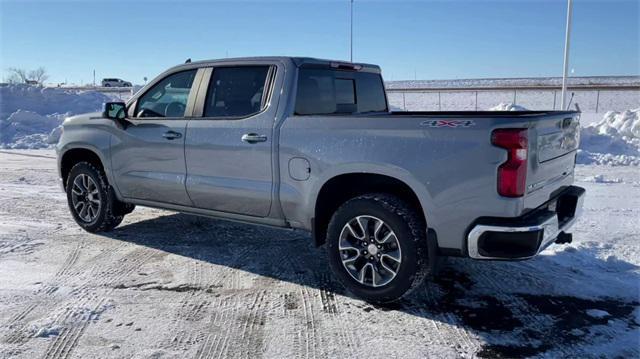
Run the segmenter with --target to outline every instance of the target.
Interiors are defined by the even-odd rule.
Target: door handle
[[[172,131],[166,131],[162,136],[166,139],[170,140],[177,139],[182,137],[182,134],[178,132]]]
[[[264,142],[267,141],[267,136],[253,133],[248,133],[250,134],[245,134],[241,137],[242,141],[252,144],[260,142]]]

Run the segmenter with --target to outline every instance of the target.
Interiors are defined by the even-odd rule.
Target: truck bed
[[[577,111],[572,111],[541,110],[537,111],[393,111],[389,113],[389,115],[400,116],[453,116],[476,117],[522,117],[527,116],[550,115],[572,115],[578,113]]]

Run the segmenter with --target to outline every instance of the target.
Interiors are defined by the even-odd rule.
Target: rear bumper
[[[575,186],[570,186],[545,204],[521,217],[511,218],[480,218],[468,233],[467,240],[467,248],[469,257],[476,259],[493,260],[520,260],[532,258],[553,243],[561,233],[569,229],[581,213],[585,192],[583,188]]]

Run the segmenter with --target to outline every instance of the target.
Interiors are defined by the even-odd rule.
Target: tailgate
[[[573,173],[580,136],[579,113],[555,114],[543,115],[532,121],[529,134],[529,163],[527,177],[527,188],[525,200],[525,208],[535,208],[550,199],[554,193],[573,182]]]

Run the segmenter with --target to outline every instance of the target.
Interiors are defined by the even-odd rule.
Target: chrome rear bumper
[[[480,224],[476,224],[470,231],[467,237],[467,248],[469,257],[476,259],[493,260],[520,260],[532,258],[554,242],[561,232],[567,231],[581,214],[585,194],[585,190],[579,187],[571,186],[570,188],[523,218],[505,219],[506,218],[496,219],[494,224],[489,219]]]

